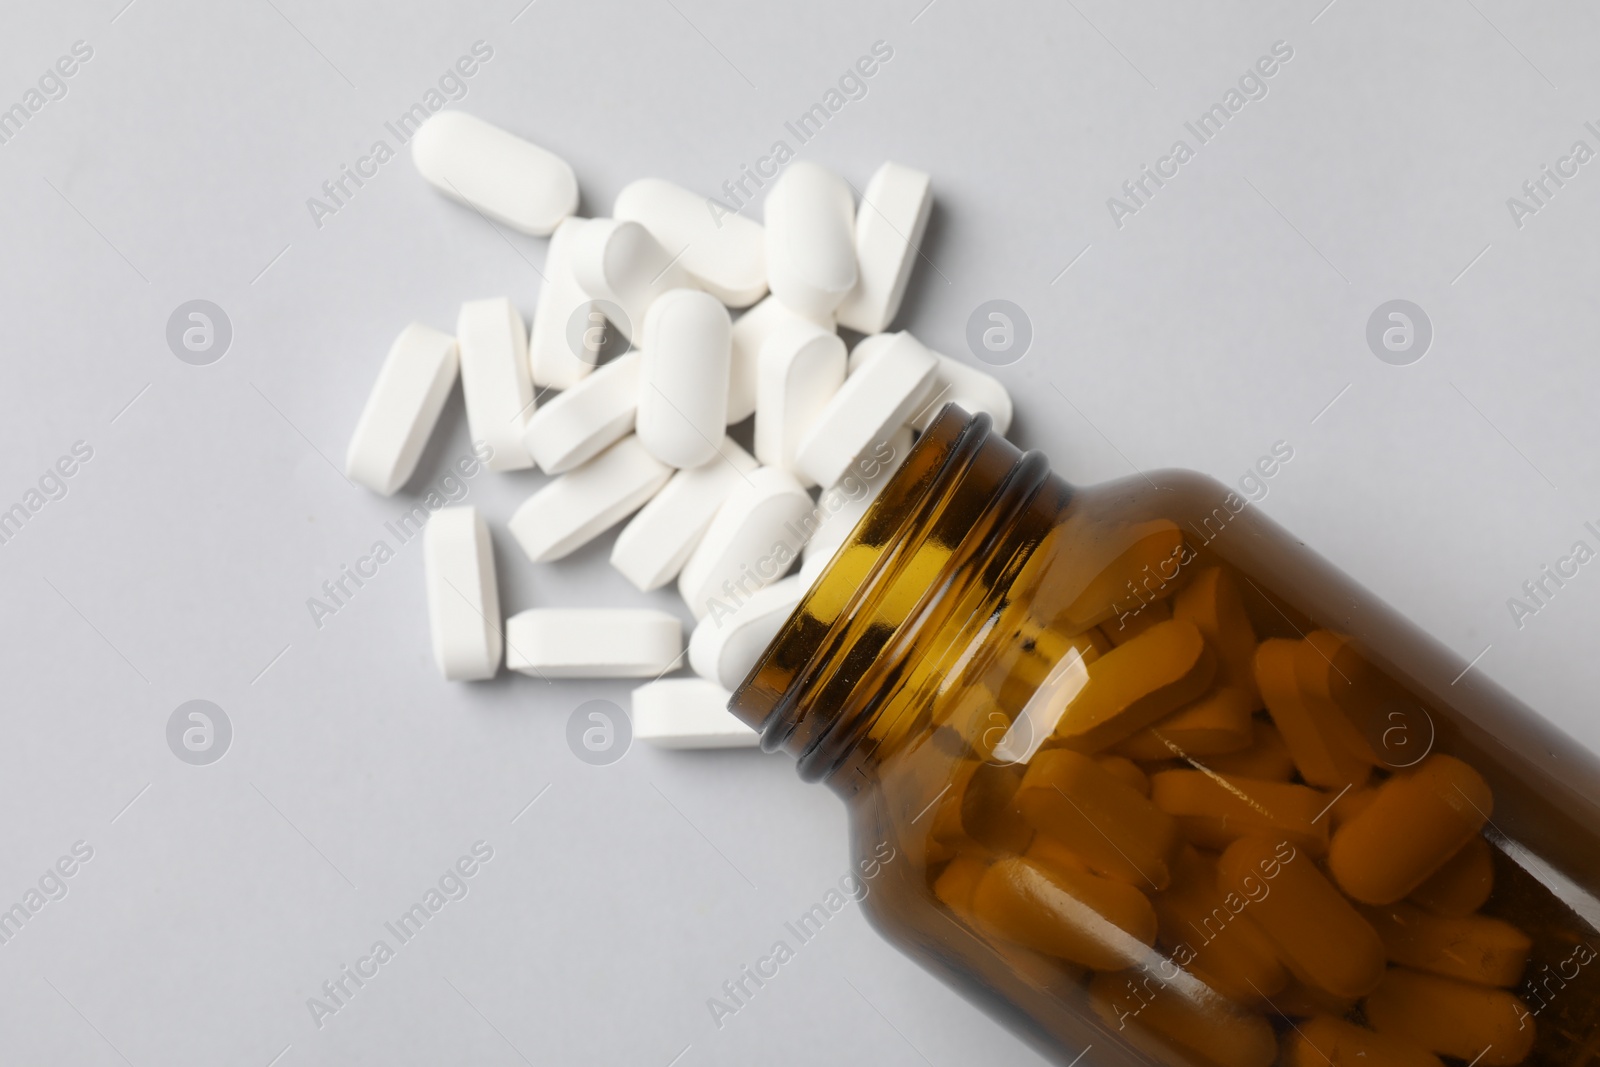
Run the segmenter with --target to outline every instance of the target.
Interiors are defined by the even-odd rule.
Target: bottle
[[[763,748],[791,752],[804,779],[826,781],[848,806],[856,856],[880,857],[866,911],[883,935],[1057,1061],[1207,1067],[1438,1067],[1442,1057],[1478,1066],[1591,1063],[1600,1047],[1600,768],[1593,759],[1217,482],[1189,472],[1161,472],[1080,490],[952,405],[930,427],[734,695],[730,709],[762,735]]]

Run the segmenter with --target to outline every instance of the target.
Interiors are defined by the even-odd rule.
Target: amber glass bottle
[[[1078,490],[990,431],[989,421],[948,407],[930,428],[733,697],[734,712],[795,758],[803,778],[826,781],[849,806],[856,851],[896,850],[865,905],[883,934],[1060,1062],[1167,1063],[1176,1067],[1436,1067],[1445,1060],[1481,1065],[1594,1063],[1600,1055],[1600,772],[1592,759],[1219,484],[1189,472],[1163,472]]]

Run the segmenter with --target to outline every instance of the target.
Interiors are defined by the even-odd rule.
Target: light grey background
[[[10,106],[78,39],[94,56],[0,153],[1,507],[14,503],[80,439],[94,456],[0,553],[3,598],[0,907],[16,901],[79,839],[95,854],[0,952],[0,1061],[69,1064],[604,1063],[608,1064],[1033,1063],[1038,1059],[882,942],[850,907],[720,1030],[705,1004],[848,871],[842,808],[778,756],[633,751],[609,768],[581,764],[563,740],[570,709],[597,696],[626,704],[626,684],[442,683],[429,655],[419,547],[410,543],[318,630],[305,600],[367,549],[404,505],[350,487],[335,469],[384,350],[410,319],[450,330],[462,299],[507,294],[531,314],[545,242],[501,233],[424,186],[403,152],[318,229],[305,201],[367,149],[476,40],[494,48],[459,106],[556,150],[578,171],[585,214],[602,214],[627,180],[658,175],[710,193],[781,139],[860,186],[884,158],[931,171],[938,207],[901,324],[957,357],[972,308],[998,296],[1026,308],[1036,334],[1028,356],[1000,373],[1019,406],[1014,436],[1081,483],[1185,465],[1233,482],[1279,439],[1295,449],[1261,507],[1590,747],[1598,746],[1600,565],[1589,565],[1519,630],[1505,602],[1600,519],[1595,428],[1600,161],[1589,164],[1519,230],[1505,202],[1600,119],[1594,6],[1481,0],[979,4],[964,0],[826,0],[781,8],[708,0],[315,3],[310,0],[97,0],[7,7],[0,39],[0,106]],[[609,538],[558,565],[528,565],[500,525],[541,476],[477,476],[467,497],[495,522],[504,606],[636,604],[640,599],[605,563]],[[305,1003],[479,839],[495,850],[469,888],[319,1029]],[[1295,54],[1225,129],[1119,230],[1105,203],[1281,39]],[[1437,330],[1431,352],[1407,368],[1380,363],[1363,340],[1368,314],[1393,297],[1416,301]],[[221,304],[235,329],[226,358],[201,368],[174,359],[162,337],[170,311],[194,297]],[[205,768],[179,762],[164,741],[172,709],[198,697],[224,707],[235,729],[231,751]],[[783,129],[879,39],[894,56],[809,145]],[[468,449],[456,401],[409,494]]]

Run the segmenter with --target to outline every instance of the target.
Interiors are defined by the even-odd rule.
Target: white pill
[[[532,561],[541,562],[559,559],[605,531],[649,500],[669,479],[673,471],[650,455],[635,437],[629,435],[583,465],[552,480],[521,505],[512,516],[507,527]]]
[[[727,420],[730,425],[750,417],[756,409],[760,351],[765,342],[776,331],[787,325],[811,323],[830,333],[836,329],[831,313],[814,319],[803,316],[790,309],[775,297],[767,297],[733,323],[728,410]]]
[[[436,663],[447,680],[473,680],[493,678],[499,666],[502,649],[501,618],[493,552],[487,525],[473,506],[447,507],[432,514],[424,528],[424,568],[432,646]]]
[[[577,232],[586,220],[569,217],[557,227],[551,238],[542,274],[543,282],[539,292],[530,330],[529,359],[532,380],[535,386],[567,390],[590,374],[598,363],[604,334],[604,318],[578,283],[571,269],[572,248]],[[579,328],[572,329],[576,318]]]
[[[509,669],[546,678],[618,678],[655,677],[673,668],[683,652],[682,625],[679,618],[661,611],[642,609],[532,609],[515,614],[506,621],[506,662]]]
[[[488,444],[493,450],[485,466],[494,471],[524,470],[534,463],[522,441],[527,420],[535,405],[528,364],[526,329],[518,312],[507,298],[470,301],[461,306],[457,326],[462,385],[471,438]]]
[[[808,586],[796,575],[755,592],[726,615],[716,611],[700,621],[691,635],[688,648],[690,665],[697,674],[729,690],[738,688],[800,601]]]
[[[648,308],[662,293],[690,285],[689,276],[644,226],[636,222],[602,218],[586,220],[578,230],[572,243],[571,266],[578,283],[591,298],[608,302],[615,310],[608,309],[607,314],[625,338],[632,342],[642,328]]]
[[[838,336],[808,323],[793,323],[774,332],[762,346],[758,368],[756,420],[754,436],[755,456],[767,465],[782,468],[803,477],[795,461],[800,444],[846,378],[847,357],[844,343]]]
[[[643,592],[658,588],[676,577],[704,534],[716,512],[750,472],[758,467],[756,460],[730,438],[723,437],[717,456],[702,466],[677,471],[666,484],[618,534],[611,556],[611,564]]]
[[[913,436],[910,427],[902,426],[886,440],[877,442],[866,452],[857,457],[853,465],[840,479],[819,495],[817,507],[823,518],[819,527],[806,544],[800,576],[809,586],[846,540],[894,473],[903,463],[913,444]]]
[[[678,749],[752,748],[759,746],[760,736],[726,709],[732,693],[700,678],[672,678],[652,682],[633,690],[631,726],[635,738],[661,748]]]
[[[641,335],[642,357],[636,431],[641,441],[654,456],[674,467],[685,468],[703,465],[714,457],[726,423],[732,323],[725,307],[712,295],[701,290],[679,289],[662,294],[649,308]]]
[[[579,190],[572,167],[555,154],[466,113],[447,109],[430,117],[413,137],[413,160],[420,174],[440,192],[524,233],[540,236],[551,233],[562,220],[576,211]]]
[[[456,379],[459,366],[456,338],[415,322],[405,328],[391,346],[358,421],[347,451],[346,472],[349,478],[385,496],[395,493],[411,476]]]
[[[633,431],[639,392],[641,353],[629,352],[605,364],[593,374],[540,406],[528,421],[523,440],[526,448],[542,470],[557,475],[579,466]]]
[[[813,505],[808,494],[789,473],[765,466],[749,473],[718,511],[679,575],[679,591],[697,620],[714,610],[728,611],[756,590],[781,579],[799,553],[811,531]]]
[[[799,313],[816,316],[835,311],[857,282],[857,268],[854,241],[854,208],[851,188],[839,176],[813,163],[802,161],[791,164],[770,190],[764,204],[767,268],[771,292]]]
[[[897,315],[924,236],[932,203],[930,177],[927,173],[887,161],[876,171],[866,187],[857,213],[854,237],[858,269],[857,285],[837,310],[840,324],[867,334],[882,332]]]
[[[726,208],[719,203],[661,179],[639,179],[624,187],[613,204],[614,218],[642,223],[698,284],[730,307],[741,308],[757,302],[767,291],[764,227]]]
[[[887,440],[896,430],[922,413],[938,366],[935,357],[908,333],[900,333],[898,339],[848,377],[822,411],[798,449],[796,461],[803,474],[820,485],[833,485],[850,467],[853,461],[876,443]]]
[[[1003,436],[1009,429],[1013,416],[1013,404],[1008,392],[997,379],[958,360],[938,353],[932,353],[937,360],[938,368],[923,411],[911,424],[918,430],[924,430],[931,424],[945,404],[953,402],[970,414],[986,413],[991,416],[994,432]],[[894,338],[911,335],[903,331],[898,334],[881,334],[863,338],[849,356],[849,372],[853,374],[868,361],[895,343]]]

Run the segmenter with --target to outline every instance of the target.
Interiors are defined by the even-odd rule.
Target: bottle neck
[[[991,420],[948,404],[889,482],[733,696],[729,710],[762,735],[762,748],[790,752],[804,780],[825,779],[848,796],[905,740],[921,729],[917,700],[895,699],[933,647],[949,649],[978,639],[1008,584],[997,579],[1018,567],[1059,512],[1068,488],[1050,475],[1045,458],[1037,452],[1023,453],[992,431]],[[1060,492],[1040,494],[1052,481]]]

